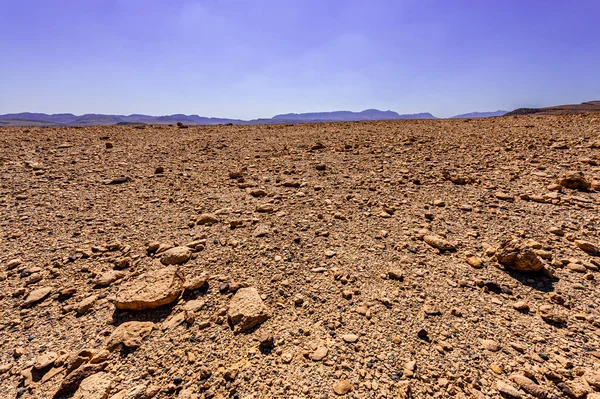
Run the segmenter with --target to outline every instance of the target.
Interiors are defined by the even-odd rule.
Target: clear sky
[[[161,115],[179,113],[238,118],[270,117],[278,113],[340,110],[389,109],[402,113],[431,112],[440,118],[471,111],[508,110],[523,106],[544,106],[600,99],[600,0],[244,0],[0,0],[0,114],[12,112],[146,114]]]

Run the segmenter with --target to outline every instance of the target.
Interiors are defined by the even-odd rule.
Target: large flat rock
[[[179,297],[183,290],[185,279],[182,271],[175,266],[171,266],[143,274],[135,280],[122,285],[116,296],[115,307],[122,310],[142,310],[156,308],[171,303]]]

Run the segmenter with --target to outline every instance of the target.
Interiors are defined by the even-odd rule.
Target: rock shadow
[[[148,322],[161,323],[168,319],[173,312],[177,301],[174,301],[173,303],[156,308],[144,310],[126,310],[114,309],[112,316],[112,325],[116,327],[126,322],[133,321]]]
[[[507,268],[503,271],[505,271],[507,275],[516,280],[521,284],[529,287],[535,290],[546,293],[554,291],[554,284],[560,280],[555,277],[549,277],[540,273],[541,274],[524,273],[516,271]]]

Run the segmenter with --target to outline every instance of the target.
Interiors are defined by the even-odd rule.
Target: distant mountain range
[[[206,117],[195,115],[178,114],[162,116],[155,116],[139,114],[123,115],[90,114],[80,115],[69,114],[17,113],[0,115],[0,125],[9,126],[81,126],[143,124],[175,124],[179,122],[188,125],[247,124],[273,124],[296,123],[327,122],[369,121],[382,120],[436,119],[431,113],[402,114],[392,111],[382,111],[374,109],[370,109],[359,112],[343,111],[304,113],[293,113],[276,115],[271,118],[248,120]],[[494,112],[476,112],[456,116],[452,118],[478,118],[504,115],[505,111],[496,111]]]

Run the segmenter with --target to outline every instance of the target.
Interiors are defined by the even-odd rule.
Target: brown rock
[[[517,389],[510,385],[502,381],[498,380],[496,383],[496,387],[499,392],[511,398],[519,399],[524,397],[523,396]]]
[[[109,286],[116,281],[121,279],[126,276],[125,272],[113,270],[103,273],[95,279],[95,285],[98,287],[105,287]]]
[[[74,394],[73,399],[106,399],[108,397],[112,382],[107,373],[103,372],[99,372],[88,377],[82,380],[76,393]]]
[[[564,187],[571,189],[587,190],[590,188],[591,184],[585,177],[583,173],[579,171],[567,171],[563,177],[559,179],[557,183]]]
[[[13,269],[22,264],[22,260],[19,258],[9,260],[6,264],[6,269],[9,270]]]
[[[528,303],[525,301],[518,301],[514,303],[513,304],[513,308],[516,310],[523,312],[528,312],[530,308]]]
[[[596,254],[600,252],[600,251],[596,245],[588,241],[582,240],[575,240],[574,242],[577,247],[586,252],[592,254]]]
[[[76,308],[76,312],[80,315],[82,315],[88,311],[94,306],[98,299],[98,295],[93,295],[84,299],[79,303],[77,304]]]
[[[118,326],[112,333],[106,342],[106,345],[109,350],[113,350],[122,345],[128,348],[136,348],[142,345],[143,339],[151,333],[154,327],[154,323],[150,322],[146,322],[130,321],[131,322],[126,322]]]
[[[309,355],[309,358],[314,361],[320,361],[327,356],[328,352],[328,348],[321,346],[323,347],[319,347],[313,352]]]
[[[191,276],[186,277],[186,283],[185,281],[184,289],[188,291],[192,291],[197,289],[204,288],[208,286],[208,276],[204,275],[199,275],[201,276]]]
[[[214,215],[209,213],[205,213],[200,215],[197,221],[198,226],[199,225],[210,225],[214,224],[219,223],[219,219]]]
[[[600,390],[600,371],[596,372],[594,372],[588,371],[584,376],[585,379],[589,385],[595,388]]]
[[[544,265],[543,262],[535,252],[533,249],[516,240],[508,240],[503,242],[497,250],[495,255],[498,262],[514,270],[522,272],[536,272],[541,271]]]
[[[389,278],[393,280],[398,280],[402,281],[404,279],[404,275],[401,269],[391,269],[387,271],[388,278]]]
[[[396,398],[399,399],[410,399],[412,395],[410,382],[408,381],[401,381],[396,384]]]
[[[522,389],[526,392],[536,397],[541,399],[546,398],[547,392],[540,386],[530,379],[522,375],[518,374],[512,374],[509,378],[515,383]]]
[[[38,357],[36,359],[33,365],[33,368],[37,370],[41,370],[53,364],[58,358],[58,354],[55,352],[45,352],[45,353]]]
[[[561,324],[566,323],[567,319],[566,315],[564,313],[550,305],[541,305],[538,310],[540,315],[543,320],[549,323],[557,324]]]
[[[162,253],[160,260],[162,264],[167,265],[177,265],[182,264],[188,261],[192,255],[192,251],[189,247],[185,246],[179,246],[177,247],[171,248]]]
[[[98,373],[102,371],[107,367],[107,363],[100,363],[98,364],[86,364],[76,369],[66,376],[62,381],[60,385],[57,390],[53,396],[54,399],[58,399],[71,392],[77,390],[81,382],[86,378],[94,374]]]
[[[345,379],[343,380],[338,380],[338,381],[334,383],[333,388],[334,392],[338,395],[344,395],[350,391],[351,391],[352,387],[352,383],[349,380]]]
[[[43,287],[45,288],[40,288],[30,292],[23,302],[21,306],[24,307],[28,307],[33,305],[44,300],[53,290],[51,287]]]
[[[183,291],[183,287],[185,280],[183,273],[176,266],[170,266],[154,271],[142,275],[135,280],[122,285],[116,296],[115,305],[117,309],[126,310],[144,310],[159,307],[170,303],[177,299]]]
[[[233,328],[235,333],[243,332],[262,323],[271,317],[267,308],[264,304],[256,288],[252,287],[239,289],[231,299],[227,313],[228,319],[230,324]]]
[[[498,352],[501,348],[501,347],[497,341],[488,339],[485,339],[481,341],[481,343],[482,347],[487,350],[493,352]]]
[[[483,267],[483,263],[482,259],[476,256],[471,256],[467,258],[467,263],[471,266],[476,269],[479,269]]]
[[[357,342],[359,338],[357,335],[353,334],[346,334],[342,336],[342,338],[343,340],[348,343],[353,343]]]
[[[432,235],[426,235],[424,236],[423,237],[423,241],[427,243],[429,245],[441,251],[451,251],[456,249],[455,245],[452,244],[448,241],[438,236]]]

